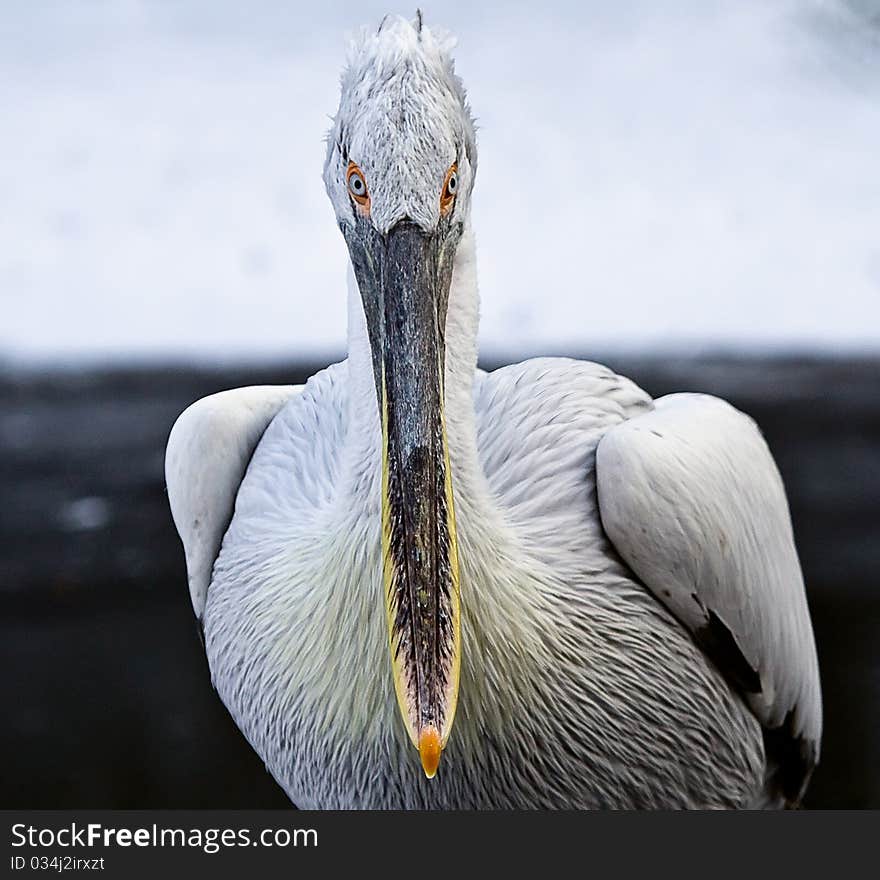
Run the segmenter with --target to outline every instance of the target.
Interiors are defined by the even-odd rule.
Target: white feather
[[[165,473],[171,512],[185,550],[191,599],[197,619],[202,619],[213,564],[219,550],[222,538],[232,516],[236,494],[256,444],[268,424],[284,403],[300,390],[297,386],[256,386],[217,393],[196,402],[181,414],[172,428],[166,448]]]
[[[791,733],[806,740],[813,764],[818,758],[822,724],[820,687],[814,638],[783,485],[769,450],[754,422],[722,400],[699,394],[676,394],[656,400],[655,409],[608,432],[598,447],[598,489],[602,521],[617,550],[653,593],[694,633],[710,625],[710,613],[729,631],[742,655],[760,679],[760,689],[748,694],[748,701],[763,724],[769,728],[782,726],[790,712]]]

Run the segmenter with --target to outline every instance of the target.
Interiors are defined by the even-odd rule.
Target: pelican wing
[[[177,419],[171,431],[166,449],[165,474],[171,512],[185,551],[190,594],[196,616],[201,622],[213,567],[224,535],[232,517],[238,490],[257,443],[276,414],[291,397],[301,391],[302,386],[254,386],[221,392],[204,398],[191,405]]]
[[[670,610],[741,693],[765,729],[765,748],[777,788],[788,802],[798,802],[818,757],[821,734],[821,697],[814,638],[782,480],[763,438],[754,421],[718,398],[696,394],[677,394],[658,399],[654,410],[616,426],[603,437],[597,449],[597,485],[602,525],[622,558],[662,604]]]

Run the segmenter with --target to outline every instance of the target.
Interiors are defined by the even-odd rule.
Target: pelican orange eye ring
[[[443,217],[450,212],[453,206],[458,189],[458,183],[457,164],[453,163],[447,171],[443,186],[441,193],[440,204],[440,212]]]
[[[350,162],[347,169],[346,176],[348,190],[351,197],[359,207],[363,214],[368,215],[370,211],[370,198],[366,183],[365,177],[360,169],[354,162]]]

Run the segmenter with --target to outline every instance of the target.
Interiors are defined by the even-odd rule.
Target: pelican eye
[[[357,204],[369,212],[370,202],[369,194],[364,176],[360,169],[354,162],[350,162],[346,174],[348,190],[351,196]]]
[[[440,208],[441,214],[445,215],[451,210],[458,188],[457,164],[453,164],[447,172],[444,183],[440,201]]]

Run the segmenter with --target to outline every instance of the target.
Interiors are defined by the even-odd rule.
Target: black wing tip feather
[[[783,800],[787,808],[798,808],[800,804],[818,760],[817,743],[796,731],[794,721],[795,710],[791,709],[787,714],[782,724],[774,728],[763,728],[764,746],[768,769],[767,789]]]
[[[762,691],[760,675],[744,656],[731,631],[712,609],[705,609],[707,613],[707,622],[702,626],[695,629],[693,635],[695,641],[704,652],[716,665],[726,677],[745,693],[757,694]],[[699,598],[695,596],[695,600],[702,606]]]
[[[787,808],[798,808],[818,759],[817,744],[795,729],[795,710],[791,709],[779,727],[762,727],[765,756],[768,769],[765,785],[769,794],[783,802]],[[729,628],[711,609],[707,609],[707,623],[694,631],[695,641],[731,683],[746,695],[762,693],[761,676],[743,654]]]

